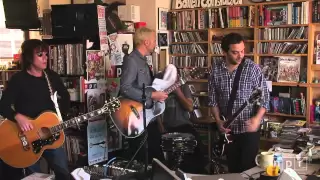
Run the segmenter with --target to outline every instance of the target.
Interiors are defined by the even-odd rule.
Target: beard
[[[227,59],[229,63],[233,65],[237,65],[241,63],[243,59],[243,57],[241,58],[235,58],[237,59],[230,57],[227,58]]]

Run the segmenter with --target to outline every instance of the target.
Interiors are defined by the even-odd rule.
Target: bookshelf
[[[251,3],[245,0],[241,5],[213,7],[207,8],[181,9],[170,9],[168,16],[168,22],[170,49],[170,63],[176,64],[180,68],[199,67],[210,68],[213,60],[224,57],[220,54],[219,43],[222,36],[231,32],[237,32],[245,36],[246,54],[244,55],[254,60],[257,64],[261,64],[266,58],[279,57],[295,58],[300,59],[300,71],[299,80],[294,82],[278,82],[275,79],[272,83],[272,96],[274,92],[281,93],[285,92],[297,99],[302,92],[305,99],[305,111],[303,114],[281,113],[267,112],[264,118],[279,122],[283,122],[287,119],[291,119],[306,120],[308,127],[318,123],[313,122],[313,117],[314,99],[320,99],[320,83],[313,83],[314,78],[320,77],[320,64],[315,64],[314,60],[316,55],[315,50],[316,41],[315,33],[320,30],[320,19],[316,15],[320,6],[320,2],[308,0],[293,0],[291,1],[283,1],[256,3]],[[205,121],[210,120],[209,113],[209,109],[206,105],[207,93],[206,95],[208,79],[205,78],[188,82],[193,85],[197,92],[192,95],[200,100],[200,110],[203,116],[199,121]],[[270,12],[275,9],[278,10],[282,7],[286,7],[287,13],[294,18],[287,18],[286,22],[277,24],[279,20],[272,18]],[[181,45],[186,47],[180,47],[180,52],[176,51],[172,51],[172,46]],[[192,51],[193,53],[184,52],[188,48],[192,50],[202,48],[202,53],[197,51]],[[276,139],[260,138],[263,140],[273,142],[278,142]],[[301,33],[295,33],[291,36],[287,31],[291,32],[294,30]],[[290,51],[290,46],[301,47],[298,49],[294,49]],[[198,63],[199,59],[205,59],[205,63]],[[300,74],[306,74],[306,79],[301,78]],[[228,15],[227,20],[223,19],[223,15]],[[203,38],[191,38],[194,36]],[[276,51],[271,48],[277,47]]]

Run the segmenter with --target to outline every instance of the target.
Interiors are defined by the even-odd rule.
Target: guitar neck
[[[50,129],[53,134],[61,131],[62,130],[67,129],[67,128],[75,126],[83,122],[87,121],[91,118],[102,114],[104,113],[103,108],[99,108],[101,109],[98,109],[86,114],[73,118],[58,125],[51,127]]]
[[[165,90],[163,91],[168,94],[169,94],[176,89],[182,85],[183,84],[179,81],[180,82],[175,83],[171,86]]]
[[[246,102],[232,115],[231,119],[227,119],[227,120],[223,125],[224,128],[228,128],[235,120],[247,106],[248,104],[248,102]]]

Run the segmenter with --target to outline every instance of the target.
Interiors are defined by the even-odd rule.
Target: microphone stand
[[[146,138],[147,138],[145,144],[144,142],[145,154],[145,168],[144,166],[145,173],[147,173],[148,161],[148,137],[147,137],[148,135],[146,121],[146,100],[145,87],[145,83],[143,83],[142,101],[143,109],[143,121],[145,134]]]

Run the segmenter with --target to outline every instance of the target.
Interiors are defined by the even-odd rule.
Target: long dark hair
[[[40,40],[36,39],[29,39],[31,40],[26,40],[22,43],[21,48],[21,59],[22,69],[24,70],[28,70],[32,64],[34,59],[34,56],[35,52],[48,52],[49,48],[47,44],[44,42]]]

